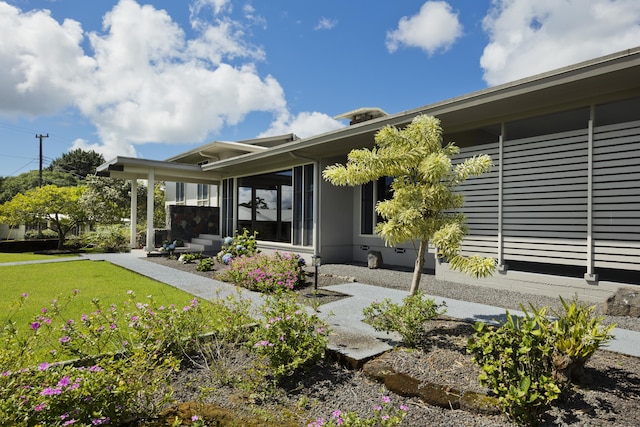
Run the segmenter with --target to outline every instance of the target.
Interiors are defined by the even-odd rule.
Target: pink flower
[[[70,341],[70,337],[69,336],[65,336],[60,338],[59,337],[59,342],[65,344],[63,343],[68,343]]]
[[[50,364],[46,362],[44,362],[38,365],[38,369],[39,371],[43,371],[49,368],[50,366]]]
[[[42,323],[35,321],[37,322],[32,322],[30,326],[32,330],[38,330],[40,328],[41,324]]]
[[[408,409],[409,408],[405,405],[401,405],[400,408],[402,411],[407,411]]]
[[[388,403],[390,402],[390,398],[387,396],[383,396],[381,400],[383,401],[381,402]]]
[[[38,412],[43,410],[47,407],[46,406],[44,403],[40,403],[34,407],[34,411]]]
[[[61,378],[57,385],[59,387],[65,387],[69,385],[70,384],[70,380],[68,376],[63,376],[65,377]]]

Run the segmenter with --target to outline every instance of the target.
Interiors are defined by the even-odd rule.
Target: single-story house
[[[388,248],[375,233],[375,202],[385,197],[386,179],[355,188],[334,186],[321,178],[324,167],[345,161],[350,149],[373,146],[375,133],[385,125],[405,126],[418,114],[436,115],[443,125],[445,142],[454,141],[461,149],[460,159],[480,153],[491,155],[495,166],[490,173],[467,181],[462,187],[469,230],[463,251],[494,257],[498,262],[498,271],[491,278],[476,280],[453,271],[430,255],[426,265],[438,278],[506,289],[533,291],[570,297],[577,293],[585,300],[602,301],[621,285],[640,285],[640,48],[636,48],[392,115],[376,108],[362,108],[337,117],[352,120],[345,128],[301,140],[292,134],[237,142],[212,142],[164,161],[117,157],[100,166],[97,172],[127,179],[165,180],[168,205],[210,207],[205,233],[222,238],[244,228],[257,231],[261,250],[295,251],[308,258],[319,253],[323,263],[366,262],[369,250],[381,251],[385,265],[412,266],[416,255],[412,242]],[[202,223],[202,216],[179,211],[175,216],[182,227]],[[147,231],[147,248],[153,248],[152,230]]]

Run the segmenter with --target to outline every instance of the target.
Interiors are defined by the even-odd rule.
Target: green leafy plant
[[[560,297],[565,312],[553,312],[555,319],[547,318],[547,308],[537,309],[531,305],[531,313],[523,307],[524,318],[520,319],[511,316],[507,310],[507,320],[498,328],[491,327],[479,321],[474,327],[476,333],[469,341],[467,348],[483,371],[479,382],[490,387],[499,399],[504,411],[519,423],[537,423],[553,401],[557,399],[571,381],[585,382],[584,364],[598,348],[612,338],[611,332],[615,325],[603,328],[601,324],[603,317],[593,317],[594,306],[581,305],[575,297],[569,304]]]
[[[229,267],[218,275],[218,279],[230,282],[248,289],[266,293],[278,292],[284,290],[291,290],[304,283],[306,276],[303,268],[304,260],[296,254],[275,252],[273,255],[257,254],[251,257],[241,256],[231,261]]]
[[[482,369],[479,379],[481,384],[489,387],[497,396],[502,409],[506,413],[518,424],[538,424],[542,416],[548,409],[553,401],[560,397],[563,384],[554,381],[552,370],[553,345],[548,339],[546,313],[546,307],[529,313],[523,308],[525,314],[523,319],[512,316],[507,310],[505,322],[498,328],[489,326],[481,321],[474,325],[475,334],[468,342],[467,350],[473,355],[473,359]]]
[[[566,381],[572,381],[580,383],[589,382],[589,378],[584,371],[584,365],[598,348],[613,338],[612,331],[617,325],[613,324],[606,327],[601,326],[604,317],[596,317],[593,313],[595,306],[589,306],[582,304],[574,297],[570,304],[560,297],[564,312],[553,312],[556,319],[552,321],[548,328],[555,348],[554,366],[555,376]]]
[[[96,231],[86,233],[82,236],[82,240],[86,246],[91,247],[96,251],[103,252],[123,252],[128,250],[129,238],[129,229],[123,225],[106,225],[104,226],[98,226]]]
[[[396,332],[401,335],[405,345],[409,347],[414,347],[419,344],[420,340],[424,333],[425,323],[430,320],[446,312],[445,304],[437,305],[433,299],[425,298],[423,294],[419,291],[404,298],[401,305],[394,303],[389,299],[385,299],[381,302],[375,302],[369,306],[363,309],[364,321],[369,324],[377,331]]]
[[[307,427],[335,427],[339,426],[346,427],[368,427],[381,426],[386,427],[395,426],[401,424],[405,417],[408,409],[405,405],[401,405],[399,409],[394,409],[390,408],[390,403],[391,399],[387,396],[382,396],[382,404],[374,406],[373,416],[365,418],[360,417],[355,411],[344,412],[337,410],[334,411],[329,419],[320,418],[308,424]]]
[[[201,271],[203,272],[208,271],[212,271],[214,268],[214,263],[212,258],[207,257],[207,258],[200,259],[196,268],[197,271]]]
[[[254,352],[267,358],[272,369],[272,374],[276,381],[310,366],[318,360],[323,357],[328,342],[329,326],[315,314],[310,314],[304,306],[299,305],[296,301],[295,296],[288,293],[282,293],[275,296],[268,296],[261,310],[262,314],[260,322],[251,335],[249,342]]]
[[[192,253],[183,253],[179,256],[178,261],[184,264],[188,264],[193,263],[198,260],[202,259],[202,254],[200,253],[196,254]]]
[[[222,245],[221,250],[217,255],[217,260],[222,263],[227,264],[233,259],[244,255],[250,257],[258,253],[256,238],[258,234],[255,230],[251,236],[247,229],[243,229],[243,233],[239,235],[237,229],[235,237],[228,236],[224,238]]]

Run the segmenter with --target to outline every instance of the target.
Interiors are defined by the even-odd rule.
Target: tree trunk
[[[415,264],[412,282],[410,292],[411,295],[415,295],[419,288],[420,282],[425,261],[425,254],[427,249],[428,241],[426,240],[421,240]]]

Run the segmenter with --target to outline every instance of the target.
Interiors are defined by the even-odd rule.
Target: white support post
[[[131,180],[130,213],[130,248],[135,249],[137,246],[136,230],[137,220],[137,182],[136,178]]]
[[[154,205],[154,194],[155,178],[154,169],[150,169],[148,173],[147,184],[147,216],[146,239],[146,248],[147,254],[155,249],[154,233],[153,229]]]

